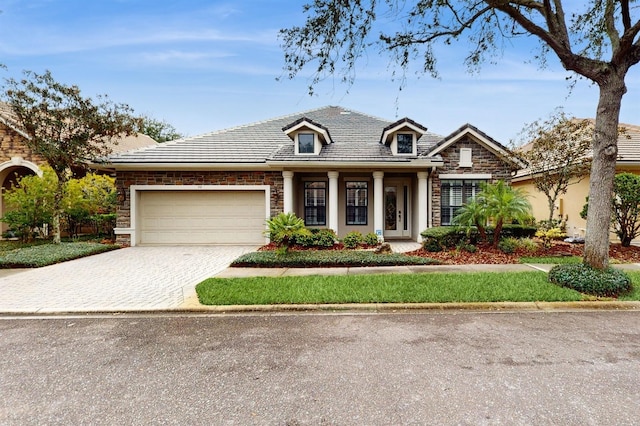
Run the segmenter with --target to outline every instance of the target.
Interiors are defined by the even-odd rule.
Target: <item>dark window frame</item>
[[[368,201],[369,197],[369,193],[368,189],[369,185],[369,181],[347,181],[345,184],[345,219],[346,225],[353,226],[364,226],[368,225],[368,209],[369,205]],[[359,199],[356,195],[352,198],[354,204],[350,204],[349,193],[351,190],[360,191],[364,190],[364,205],[360,205],[357,203]],[[364,185],[364,187],[355,187],[349,188],[349,184]],[[359,221],[356,219],[364,217],[364,222],[361,218]]]
[[[413,134],[407,133],[398,133],[396,137],[397,149],[397,153],[399,154],[406,155],[410,155],[414,153],[414,140]],[[409,147],[409,151],[405,151],[400,149],[402,147],[400,146],[407,147],[406,143],[409,142],[408,149]],[[408,141],[403,141],[403,145],[402,146],[400,140],[402,136],[402,139],[406,138],[405,137],[409,139]]]
[[[297,138],[297,142],[298,154],[302,154],[307,155],[316,153],[315,152],[315,141],[316,135],[313,133],[308,133],[304,132],[306,133],[298,133]],[[302,144],[301,137],[309,137],[310,135],[311,139],[310,151],[302,150]],[[309,148],[308,142],[307,140],[305,143],[305,148]]]
[[[325,181],[304,181],[304,218],[305,226],[326,226],[327,182]],[[323,192],[323,196],[319,198],[316,195]],[[317,204],[319,200],[322,204]]]
[[[441,181],[441,187],[440,206],[441,212],[440,217],[442,226],[451,226],[453,219],[460,208],[469,201],[475,198],[475,197],[481,189],[479,186],[487,180],[479,179],[447,179]],[[459,194],[454,194],[455,188],[459,188]],[[455,196],[454,205],[450,202]],[[459,204],[456,199],[460,200]]]

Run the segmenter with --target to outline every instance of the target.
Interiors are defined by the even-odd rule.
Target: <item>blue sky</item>
[[[106,93],[115,101],[129,104],[134,110],[171,123],[182,133],[194,135],[329,105],[338,105],[390,120],[407,116],[428,127],[431,132],[447,135],[468,121],[504,144],[519,134],[524,124],[545,116],[561,105],[567,113],[580,117],[594,117],[598,94],[598,88],[581,81],[570,95],[566,79],[567,74],[551,56],[550,67],[545,70],[525,61],[531,54],[531,47],[517,44],[507,48],[496,65],[487,64],[478,75],[469,75],[462,64],[464,43],[443,50],[439,60],[440,79],[410,77],[402,91],[397,90],[400,83],[392,81],[386,59],[373,52],[362,61],[355,84],[350,88],[331,78],[318,86],[314,97],[307,95],[309,72],[301,73],[295,80],[275,81],[282,74],[283,56],[277,37],[278,29],[304,23],[302,1],[262,0],[219,1],[187,0],[175,1],[149,0],[0,0],[0,59],[7,67],[0,75],[18,77],[24,68],[38,72],[49,69],[57,80],[69,84],[77,84],[87,96]],[[640,65],[627,75],[628,92],[623,100],[621,122],[640,124]]]

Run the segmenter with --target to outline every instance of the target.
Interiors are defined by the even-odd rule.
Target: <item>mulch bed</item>
[[[470,264],[514,264],[519,263],[520,257],[543,257],[582,256],[584,246],[580,244],[574,244],[562,242],[555,242],[549,250],[541,247],[535,252],[517,251],[512,254],[506,254],[499,250],[490,246],[479,246],[476,252],[472,253],[462,250],[452,250],[440,252],[431,252],[421,249],[408,253],[409,255],[426,257],[438,260],[446,264],[453,264],[457,265]],[[623,247],[619,244],[612,244],[610,247],[610,260],[621,263],[635,263],[640,262],[640,247],[633,246],[629,247]]]

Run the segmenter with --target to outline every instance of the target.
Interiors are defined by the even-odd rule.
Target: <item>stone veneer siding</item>
[[[477,143],[471,137],[467,137],[450,146],[441,153],[444,161],[443,167],[437,169],[432,179],[433,190],[432,197],[432,220],[433,226],[440,226],[441,222],[441,180],[437,177],[441,174],[459,174],[461,179],[465,179],[465,174],[492,174],[492,182],[503,180],[507,183],[511,182],[511,173],[514,169],[511,164],[501,159],[483,146]],[[473,167],[459,167],[459,162],[460,148],[472,148],[472,159]]]
[[[14,157],[20,157],[27,161],[33,162],[35,164],[41,164],[45,162],[44,159],[37,155],[24,144],[24,137],[16,132],[12,129],[0,123],[0,163],[9,161]]]
[[[283,211],[283,178],[281,172],[261,171],[231,171],[227,172],[219,171],[118,171],[116,177],[116,185],[118,193],[117,222],[117,228],[129,228],[131,223],[130,210],[130,185],[167,185],[167,190],[171,190],[170,186],[186,185],[267,185],[271,187],[270,194],[271,198],[270,203],[271,209],[270,213],[273,217]],[[117,235],[117,242],[121,244],[131,244],[130,235]]]

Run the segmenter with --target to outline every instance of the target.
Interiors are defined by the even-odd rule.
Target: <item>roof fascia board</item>
[[[227,170],[268,170],[271,168],[263,162],[259,163],[115,163],[105,164],[101,167],[112,169],[125,171],[132,170],[152,170],[156,171],[169,170],[173,171],[180,170],[226,171]]]

